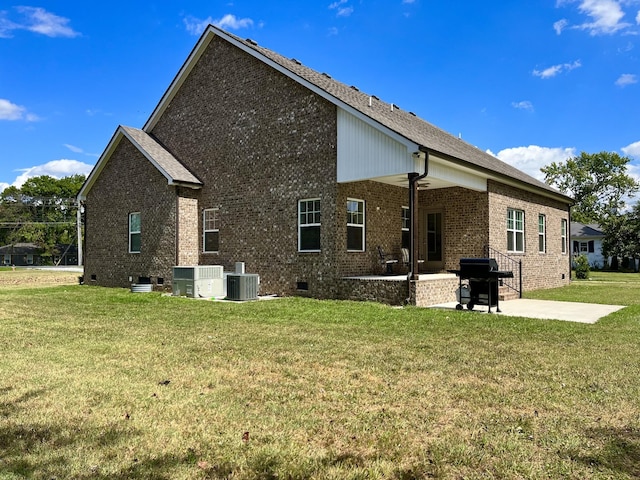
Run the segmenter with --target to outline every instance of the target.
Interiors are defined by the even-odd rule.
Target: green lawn
[[[319,301],[295,298],[241,304],[194,300],[77,285],[0,291],[0,479],[252,479],[571,478],[576,479],[639,478],[640,466],[640,275],[596,274],[591,281],[577,281],[565,289],[537,292],[528,296],[630,305],[592,325],[417,308],[398,309],[371,303]]]

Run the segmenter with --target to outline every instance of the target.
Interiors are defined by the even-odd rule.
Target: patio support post
[[[419,242],[418,235],[418,183],[416,180],[419,175],[418,173],[413,172],[408,174],[409,184],[409,204],[410,208],[409,212],[410,218],[410,235],[409,258],[409,262],[411,270],[410,275],[410,280],[418,280],[418,258],[416,251]]]
[[[418,229],[419,220],[418,211],[418,182],[428,175],[429,163],[429,152],[421,146],[419,151],[413,154],[415,158],[419,158],[423,153],[425,158],[424,171],[421,175],[415,172],[408,173],[409,189],[409,202],[410,224],[410,239],[409,258],[411,271],[409,280],[418,280],[418,242],[419,244]]]

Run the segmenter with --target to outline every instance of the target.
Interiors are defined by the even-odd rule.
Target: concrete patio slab
[[[500,302],[499,306],[501,311],[498,315],[527,317],[528,318],[549,319],[570,321],[591,324],[596,323],[599,319],[625,307],[618,305],[608,305],[585,303],[567,302],[527,299],[517,299]],[[430,306],[429,308],[435,308],[456,309],[457,301],[448,303]],[[474,312],[483,313],[487,313],[488,306],[474,306]],[[495,313],[495,307],[492,307],[492,313]]]

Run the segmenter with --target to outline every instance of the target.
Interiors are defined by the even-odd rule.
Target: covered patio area
[[[372,301],[386,303],[392,305],[403,305],[408,304],[423,307],[456,301],[456,290],[460,284],[455,274],[443,273],[436,274],[418,274],[415,279],[409,279],[409,275],[373,275],[346,277],[342,278],[340,298],[348,300]]]

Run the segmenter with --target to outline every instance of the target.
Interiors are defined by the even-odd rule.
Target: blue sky
[[[46,174],[56,177],[89,172],[119,124],[141,128],[209,22],[285,55],[407,110],[540,179],[539,167],[585,152],[614,151],[632,158],[631,173],[640,180],[640,0],[497,0],[492,2],[429,0],[230,1],[132,2],[43,1],[38,3],[15,3],[5,0],[0,6],[0,188],[22,184],[28,177]]]

